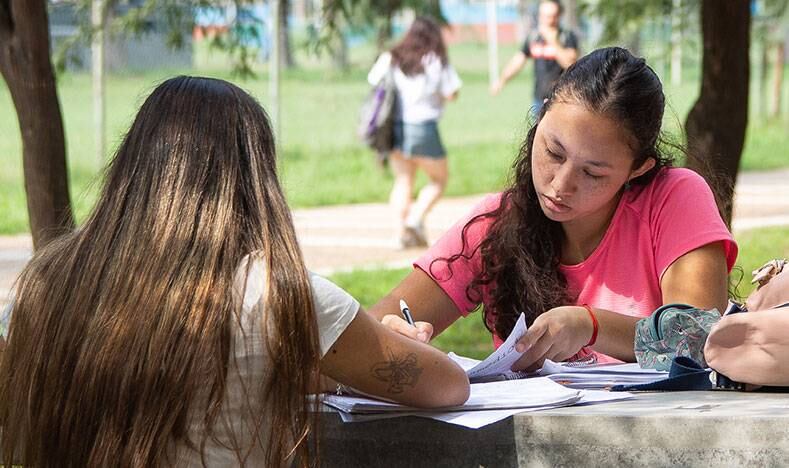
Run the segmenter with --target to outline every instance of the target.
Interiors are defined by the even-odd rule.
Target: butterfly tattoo
[[[388,349],[389,356],[389,360],[377,363],[373,365],[371,370],[374,376],[381,381],[389,383],[388,391],[395,394],[403,392],[405,386],[414,387],[423,370],[418,365],[416,354],[410,353],[403,357],[398,357]]]

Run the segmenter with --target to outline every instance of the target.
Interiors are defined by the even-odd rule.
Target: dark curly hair
[[[562,74],[529,131],[513,167],[514,182],[503,192],[499,205],[494,209],[474,217],[462,228],[462,252],[437,261],[447,261],[451,270],[451,263],[461,258],[468,259],[477,253],[481,253],[482,273],[467,287],[466,294],[476,304],[483,300],[482,289],[488,288],[483,317],[486,327],[501,337],[508,336],[521,312],[525,313],[529,325],[542,313],[555,307],[573,303],[575,299],[567,287],[567,281],[559,269],[563,231],[560,223],[550,220],[541,209],[532,179],[532,149],[537,126],[555,102],[574,102],[595,113],[608,117],[621,124],[632,136],[630,144],[636,154],[632,167],[637,168],[650,158],[656,161],[655,167],[629,182],[635,185],[644,185],[650,182],[661,168],[672,165],[672,157],[662,150],[666,144],[662,138],[661,129],[665,101],[660,79],[642,58],[637,58],[624,48],[612,47],[594,51],[580,59]],[[471,225],[492,218],[488,232],[479,246],[470,253],[467,232]]]

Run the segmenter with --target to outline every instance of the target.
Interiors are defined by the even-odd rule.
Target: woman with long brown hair
[[[105,185],[96,206],[82,227],[39,250],[18,279],[7,344],[0,360],[0,424],[3,460],[34,466],[155,466],[159,465],[276,466],[289,464],[296,456],[304,466],[315,461],[306,439],[315,428],[314,408],[304,396],[318,388],[319,372],[364,392],[413,405],[439,406],[463,403],[469,391],[465,373],[440,352],[392,332],[367,315],[347,293],[305,269],[286,202],[277,179],[274,140],[265,112],[253,98],[229,82],[207,78],[177,77],[162,83],[145,101],[107,170]],[[393,376],[375,372],[376,367],[409,364]]]
[[[394,126],[394,148],[389,158],[395,180],[390,196],[390,202],[397,218],[397,240],[400,248],[427,246],[424,224],[425,217],[444,192],[448,178],[448,169],[446,152],[438,131],[438,121],[442,114],[445,101],[455,101],[462,83],[449,61],[440,26],[431,18],[417,16],[403,38],[392,50],[381,55],[368,74],[368,82],[374,86],[390,72],[397,90],[397,111]],[[420,191],[415,201],[412,197],[417,169],[423,170],[428,177],[428,182]]]

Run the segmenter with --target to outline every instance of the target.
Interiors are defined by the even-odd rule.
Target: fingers
[[[526,354],[517,362],[513,365],[512,370],[524,370],[528,372],[532,372],[541,368],[545,360],[549,359],[555,362],[560,362],[564,360],[563,353],[559,344],[546,339],[542,339],[532,349],[537,350],[531,354],[531,350]],[[547,349],[540,354],[538,354],[540,349],[544,349],[547,344]],[[521,369],[517,367],[519,364],[523,366]]]
[[[382,318],[381,323],[396,332],[417,341],[428,343],[433,333],[433,325],[427,322],[416,322],[413,327],[402,318],[396,315],[388,314]]]
[[[417,321],[414,326],[419,330],[418,336],[420,337],[424,336],[424,340],[419,339],[424,342],[429,342],[433,335],[434,329],[432,324],[427,322]]]
[[[525,351],[519,360],[512,366],[512,370],[518,371],[520,370],[533,371],[539,369],[547,358],[548,359],[559,362],[572,356],[577,350],[572,352],[568,352],[568,346],[555,333],[551,333],[549,327],[546,322],[537,320],[516,345],[516,351],[521,352]]]
[[[551,345],[551,340],[547,339],[543,339],[548,328],[535,322],[532,326],[518,342],[515,348],[517,352],[525,352],[512,367],[512,370],[518,371],[521,370],[532,370],[531,368],[547,351]]]
[[[516,344],[515,350],[520,353],[528,350],[531,348],[540,340],[547,330],[547,327],[539,323],[535,322],[519,340]]]
[[[539,340],[526,351],[516,363],[512,366],[512,370],[518,371],[521,370],[533,370],[534,364],[542,362],[551,345],[550,340]]]

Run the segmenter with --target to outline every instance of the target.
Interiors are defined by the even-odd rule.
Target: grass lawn
[[[765,228],[742,233],[737,236],[740,252],[736,267],[732,274],[732,283],[736,285],[736,293],[744,299],[754,288],[750,283],[751,271],[760,266],[767,260],[778,257],[789,258],[789,228]],[[443,333],[434,339],[433,344],[446,352],[453,351],[462,355],[482,359],[492,351],[492,342],[490,334],[484,327],[481,313],[476,312],[463,319],[459,320]],[[333,275],[331,279],[357,298],[363,306],[369,307],[390,291],[397,283],[409,273],[411,269],[393,269],[391,270],[361,270]]]
[[[368,48],[351,49],[352,68],[345,72],[333,70],[322,60],[298,56],[301,68],[284,73],[281,94],[282,135],[280,140],[282,180],[291,205],[297,207],[385,200],[391,184],[390,175],[376,169],[370,152],[359,144],[354,135],[358,109],[368,89],[364,76],[376,55]],[[450,158],[449,196],[497,190],[502,186],[520,143],[527,131],[527,107],[531,101],[532,79],[530,66],[495,99],[488,95],[486,46],[472,43],[450,47],[450,57],[464,82],[458,102],[449,104],[440,125]],[[72,198],[78,219],[83,219],[94,203],[99,185],[97,174],[108,158],[99,161],[93,154],[90,76],[86,73],[63,73],[57,80],[66,133]],[[109,147],[117,145],[143,99],[161,80],[183,73],[217,77],[232,80],[253,94],[266,106],[268,97],[268,83],[262,66],[257,78],[244,81],[234,78],[228,63],[219,55],[197,46],[194,70],[166,70],[141,74],[111,74],[107,81],[107,133]],[[24,233],[28,228],[22,175],[21,144],[15,112],[5,84],[0,82],[0,223],[0,234]],[[768,124],[752,119],[743,161],[743,169],[764,169],[789,165],[786,157],[788,118]],[[666,87],[669,106],[666,118],[666,128],[675,130],[677,122],[682,121],[697,93],[697,73],[688,70],[686,83],[677,88]],[[501,47],[501,64],[515,51],[514,47]]]

